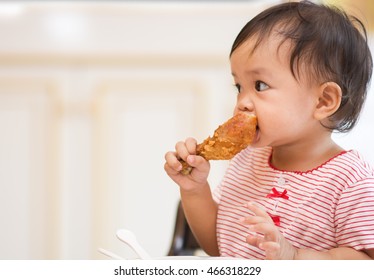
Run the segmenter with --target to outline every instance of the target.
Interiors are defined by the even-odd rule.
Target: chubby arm
[[[259,248],[265,251],[266,259],[280,259],[315,260],[325,260],[329,259],[344,260],[351,260],[358,259],[367,260],[374,259],[374,249],[364,251],[360,251],[347,247],[342,247],[334,248],[330,250],[321,252],[309,249],[296,249],[291,243],[287,241],[274,224],[270,216],[260,207],[254,204],[248,204],[248,209],[252,211],[254,215],[242,218],[242,223],[248,225],[249,233],[246,241],[251,245]]]
[[[170,152],[166,153],[165,158],[166,162],[164,168],[169,177],[179,186],[180,190],[182,205],[188,222],[190,227],[201,247],[205,250],[207,254],[216,256],[219,255],[216,234],[216,226],[217,206],[212,197],[211,191],[207,180],[210,169],[209,162],[200,156],[196,156],[196,140],[192,138],[187,138],[186,141],[177,143],[175,152]],[[182,168],[179,158],[183,159],[186,162],[193,168],[190,174],[184,175],[180,172]]]
[[[217,206],[215,202],[212,197],[209,185],[207,183],[206,186],[200,189],[198,193],[190,192],[181,190],[181,197],[182,203],[186,218],[192,231],[203,250],[209,255],[214,256],[218,256],[219,254],[216,235],[216,228]]]
[[[373,259],[374,255],[374,249],[363,251],[358,251],[352,248],[346,247],[339,247],[323,252],[319,252],[311,250],[305,249],[297,249],[294,259],[305,260],[368,260]]]

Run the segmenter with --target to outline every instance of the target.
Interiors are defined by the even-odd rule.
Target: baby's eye
[[[258,91],[263,91],[270,88],[269,87],[266,83],[265,83],[261,81],[256,81],[255,84],[255,89]]]
[[[237,90],[239,94],[241,90],[241,86],[239,84],[235,84],[236,90],[237,88]]]

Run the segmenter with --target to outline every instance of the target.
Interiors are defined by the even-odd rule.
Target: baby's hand
[[[192,138],[187,138],[184,142],[182,141],[177,143],[175,147],[175,151],[170,151],[165,154],[165,163],[164,168],[169,177],[180,186],[183,190],[193,190],[197,188],[202,185],[206,185],[209,172],[210,168],[209,162],[202,157],[196,155],[196,151],[197,141]],[[180,172],[182,169],[182,165],[179,159],[181,159],[188,163],[193,168],[190,174],[185,175]]]
[[[248,229],[253,233],[249,234],[246,239],[247,243],[251,245],[259,248],[265,251],[265,259],[276,259],[287,260],[294,259],[297,249],[287,241],[284,237],[280,232],[278,228],[274,223],[271,217],[261,208],[252,203],[248,203],[248,209],[253,212],[253,216],[242,217],[241,221],[243,224],[248,225]]]

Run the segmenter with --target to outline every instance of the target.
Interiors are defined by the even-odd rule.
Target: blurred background
[[[167,255],[172,237],[179,195],[178,189],[164,173],[164,153],[173,149],[176,142],[190,136],[202,140],[231,115],[235,100],[235,91],[231,77],[228,56],[233,40],[244,24],[263,9],[285,1],[242,1],[0,1],[0,259],[102,259],[96,248],[101,247],[128,258],[134,257],[130,249],[115,238],[116,229],[131,228],[145,249],[154,257]],[[342,146],[359,150],[368,160],[374,163],[373,135],[374,99],[371,91],[359,124],[350,134],[334,136]],[[350,10],[371,27],[369,36],[372,41],[373,1],[329,1]],[[213,188],[220,180],[227,162],[213,162],[209,180]]]

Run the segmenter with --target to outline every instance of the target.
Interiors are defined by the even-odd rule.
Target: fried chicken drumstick
[[[256,116],[243,113],[238,113],[216,129],[213,136],[206,139],[201,143],[197,145],[196,154],[201,156],[208,160],[229,160],[242,150],[252,143],[253,140],[256,133],[257,120]],[[192,171],[192,167],[182,160],[180,160],[183,167],[180,173],[187,175]]]

